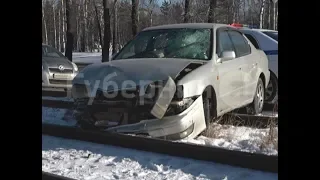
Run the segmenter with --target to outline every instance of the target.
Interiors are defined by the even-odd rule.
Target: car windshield
[[[42,57],[59,57],[57,58],[62,57],[64,57],[64,55],[60,52],[54,48],[49,46],[42,46]]]
[[[125,59],[144,58],[180,58],[189,59],[210,60],[212,56],[212,29],[188,29],[184,28],[182,29],[166,29],[156,30],[142,31],[131,41],[115,56],[113,60]]]
[[[264,31],[263,33],[275,40],[278,41],[278,32],[272,31]]]

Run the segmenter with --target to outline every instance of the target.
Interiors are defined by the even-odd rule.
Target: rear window
[[[245,35],[255,47],[256,49],[260,49],[260,48],[257,41],[256,40],[253,36],[249,34],[245,34]]]
[[[278,41],[278,32],[266,31],[263,32],[263,33],[275,40]]]

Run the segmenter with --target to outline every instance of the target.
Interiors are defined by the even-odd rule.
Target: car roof
[[[178,24],[171,24],[155,26],[146,28],[141,31],[145,31],[152,30],[162,29],[166,29],[183,28],[195,28],[193,29],[211,28],[216,27],[214,28],[224,27],[228,27],[235,28],[231,26],[226,24],[208,23],[180,23]]]
[[[248,31],[246,32],[251,31],[262,32],[260,33],[265,32],[277,32],[279,31],[264,29],[257,29],[243,28],[237,28],[241,31],[244,32]]]
[[[255,30],[259,31],[272,32],[277,32],[279,31],[267,29],[252,29]]]

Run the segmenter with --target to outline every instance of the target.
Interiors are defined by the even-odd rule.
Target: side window
[[[217,54],[220,58],[222,52],[225,51],[234,51],[234,48],[231,40],[227,32],[228,31],[218,31],[218,37],[217,50]]]
[[[256,49],[260,49],[260,48],[257,41],[256,40],[253,36],[249,34],[245,34],[245,35],[255,47]]]
[[[230,30],[229,33],[230,36],[233,44],[235,48],[237,57],[239,57],[247,55],[251,53],[251,49],[247,41],[242,35],[242,34],[236,31],[234,31]]]

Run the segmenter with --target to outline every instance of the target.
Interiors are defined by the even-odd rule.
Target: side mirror
[[[223,63],[221,62],[226,61],[231,60],[236,58],[235,52],[233,51],[223,51],[221,54],[220,58],[216,61],[219,63]]]

